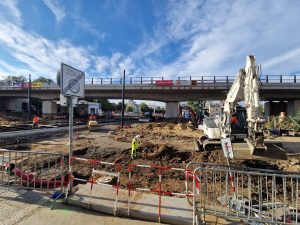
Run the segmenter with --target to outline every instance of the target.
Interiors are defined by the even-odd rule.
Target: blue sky
[[[210,0],[205,1],[195,0],[88,0],[0,0],[0,78],[11,74],[16,75],[31,73],[34,77],[41,76],[54,78],[62,61],[84,71],[88,77],[120,77],[124,68],[129,76],[164,76],[170,78],[181,76],[224,75],[235,75],[240,67],[244,67],[246,54],[256,54],[258,64],[262,64],[263,74],[285,74],[300,73],[300,0],[238,0]]]

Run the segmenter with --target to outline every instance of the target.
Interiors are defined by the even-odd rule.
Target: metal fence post
[[[112,84],[112,78],[110,78],[110,84]]]
[[[190,75],[190,81],[192,79]]]
[[[130,84],[132,84],[132,77],[130,77]]]
[[[153,84],[153,77],[151,77],[151,84]]]
[[[229,79],[227,75],[226,78],[226,83],[229,83]]]
[[[142,84],[142,76],[140,79],[140,84]]]
[[[266,75],[266,83],[268,83],[268,79],[269,81],[268,76],[268,75]]]
[[[93,77],[92,80],[91,84],[93,85]]]
[[[100,81],[102,86],[103,82],[102,77],[101,79],[100,77],[101,80]]]
[[[216,83],[216,77],[214,75],[214,83]]]
[[[297,79],[295,74],[294,77],[294,83],[297,83]]]
[[[282,75],[280,75],[280,83],[282,83]]]

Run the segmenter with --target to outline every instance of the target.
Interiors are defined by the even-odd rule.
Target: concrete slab
[[[158,223],[148,222],[123,218],[116,217],[97,212],[95,212],[77,207],[72,206],[63,204],[58,202],[53,210],[49,210],[50,206],[51,205],[47,204],[40,208],[33,214],[24,218],[24,219],[15,225],[41,225],[39,224],[48,225],[80,225],[84,224],[89,225],[124,225],[122,224],[131,225],[158,225]]]
[[[79,185],[79,190],[71,196],[68,199],[67,203],[73,205],[91,209],[96,211],[113,215],[114,213],[116,191],[112,186],[94,185],[93,188],[91,201],[89,202],[90,187],[89,183],[84,185]],[[192,220],[192,208],[185,198],[162,196],[161,219],[161,223],[175,224],[182,225],[187,224],[191,224]],[[130,218],[133,218],[151,221],[158,222],[158,195],[151,194],[144,192],[137,192],[133,191],[130,200],[129,214]],[[116,215],[125,217],[128,216],[128,191],[121,189],[119,191]]]
[[[243,160],[248,159],[285,159],[287,158],[286,153],[286,151],[282,148],[282,144],[280,143],[266,143],[267,148],[266,152],[265,150],[255,150],[252,155],[247,143],[233,143],[234,158],[239,160],[239,159]]]

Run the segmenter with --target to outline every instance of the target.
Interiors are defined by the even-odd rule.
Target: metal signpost
[[[83,98],[84,97],[85,89],[85,73],[81,71],[63,63],[61,64],[60,75],[60,80],[61,94],[64,96],[68,97],[69,115],[69,164],[70,186],[70,192],[72,192],[72,172],[71,159],[73,156],[73,101],[74,97],[79,97]]]

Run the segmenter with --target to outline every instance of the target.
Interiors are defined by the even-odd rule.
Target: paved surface
[[[81,208],[63,204],[59,202],[56,203],[53,210],[50,210],[51,203],[49,200],[49,196],[45,192],[31,191],[10,187],[6,187],[0,186],[0,225],[10,225],[14,224],[23,225],[41,225],[39,224],[48,225],[63,225],[70,224],[74,225],[78,224],[113,225],[126,224],[130,225],[157,224],[155,223],[148,222],[123,218],[114,217],[107,215],[86,210]]]
[[[17,224],[20,225],[41,225],[39,224],[48,225],[81,225],[85,224],[86,225],[121,225],[125,224],[130,225],[145,225],[152,224],[154,225],[158,223],[155,223],[128,219],[124,218],[120,218],[111,216],[97,212],[90,211],[77,207],[66,205],[58,202],[53,210],[49,210],[49,204],[46,205],[40,208],[32,215],[25,218]]]
[[[113,187],[104,185],[94,185],[92,190],[91,199],[89,201],[90,191],[90,184],[78,185],[79,188],[77,192],[68,198],[68,203],[72,205],[78,206],[113,215],[115,207],[116,190]],[[161,217],[161,222],[166,223],[182,225],[187,224],[191,224],[192,218],[192,208],[185,198],[181,198],[165,196],[162,196]],[[133,218],[156,222],[158,221],[158,195],[151,194],[143,192],[138,192],[132,191],[130,199],[130,217]],[[119,192],[117,206],[117,215],[128,217],[128,191],[120,188]]]
[[[41,192],[34,191],[28,191],[16,188],[8,187],[4,187],[0,186],[0,225],[9,225],[14,224],[19,221],[26,216],[30,215],[36,211],[39,207],[47,202],[48,198],[45,193]]]
[[[2,141],[0,145],[4,146],[17,143],[17,139],[22,138],[23,138],[22,143],[26,143],[34,141],[37,139],[52,136],[64,134],[67,134],[69,127],[56,127],[54,128],[49,128],[35,129],[23,131],[19,131],[3,132],[0,133],[0,138]],[[84,129],[88,126],[84,125],[80,125],[78,126],[74,126],[74,131]]]

